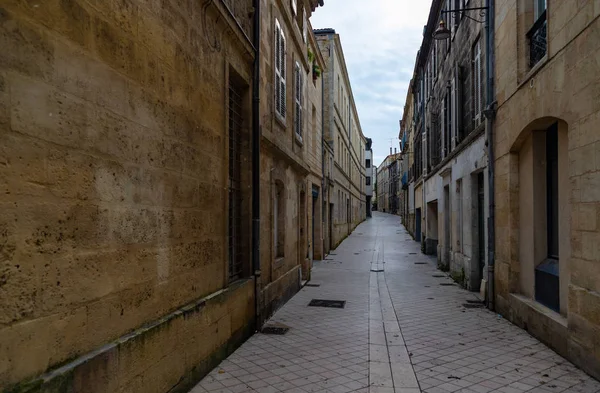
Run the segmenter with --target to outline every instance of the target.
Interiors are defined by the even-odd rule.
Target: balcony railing
[[[544,11],[537,20],[527,34],[529,40],[530,46],[530,67],[534,66],[546,55],[547,51],[547,13],[548,12]]]

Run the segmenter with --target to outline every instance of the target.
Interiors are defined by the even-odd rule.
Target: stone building
[[[413,163],[415,183],[415,200],[422,198],[414,219],[422,222],[414,225],[421,228],[425,253],[437,255],[439,265],[450,272],[466,288],[478,291],[487,276],[486,261],[487,239],[487,187],[486,122],[483,114],[485,91],[485,51],[486,35],[483,23],[465,12],[444,12],[460,8],[465,2],[433,0],[422,44],[417,57],[412,89],[414,96],[414,138],[413,143],[416,160],[423,164]],[[432,36],[442,20],[446,23],[450,31],[448,39],[436,40]],[[468,7],[483,7],[484,0],[471,0]]]
[[[396,152],[387,156],[379,166],[377,171],[378,197],[378,210],[384,212],[392,214],[400,214],[400,210],[401,202],[400,197],[401,183],[401,164],[400,160],[401,154],[396,151]]]
[[[412,91],[413,81],[411,80],[407,94],[400,127],[399,138],[401,142],[401,159],[403,163],[402,184],[402,192],[404,203],[401,211],[402,223],[414,239],[415,237],[415,205],[414,201],[415,189],[414,162],[415,158],[414,151],[414,130],[415,126],[414,119],[414,104]]]
[[[330,249],[334,248],[353,231],[356,226],[366,218],[365,153],[366,139],[362,132],[353,96],[339,35],[332,29],[320,29],[315,32],[320,49],[326,65],[324,76],[324,100],[323,105],[324,117],[324,143],[329,145],[328,149],[333,153],[332,183],[328,191],[329,209],[329,231]]]
[[[368,218],[372,216],[373,190],[375,182],[373,164],[373,160],[372,141],[370,138],[366,138],[365,153],[365,181],[366,191],[365,189],[366,197],[366,214]]]
[[[600,54],[600,5],[596,2],[576,2],[553,0],[496,0],[495,5],[495,77],[497,112],[494,131],[496,206],[496,244],[495,277],[496,309],[512,321],[521,326],[595,377],[600,378],[600,136],[597,128],[600,117],[600,67],[598,61]]]
[[[308,19],[318,1],[289,1],[263,0],[261,42],[261,91],[265,92],[261,101],[261,220],[261,267],[262,309],[266,310],[262,318],[266,318],[300,288],[301,279],[309,279],[312,254],[317,250],[322,255],[321,237],[322,183],[321,125],[322,119],[322,71],[325,67]]]
[[[2,191],[0,229],[0,391],[16,386],[20,391],[119,392],[148,392],[185,391],[251,334],[270,313],[299,288],[301,275],[309,276],[310,257],[319,255],[319,230],[321,198],[321,81],[318,70],[325,67],[307,19],[319,4],[317,0],[261,1],[240,0],[172,2],[71,1],[65,2],[3,2],[0,8],[0,182]],[[255,48],[260,49],[260,79],[256,78]],[[253,96],[260,99],[259,111],[253,111]],[[259,162],[261,172],[251,171]]]

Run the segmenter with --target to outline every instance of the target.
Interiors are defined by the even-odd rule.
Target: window
[[[371,185],[371,177],[367,176],[366,179],[366,185],[369,186]]]
[[[303,92],[304,78],[300,64],[297,61],[295,65],[295,70],[294,99],[295,103],[294,118],[294,128],[297,136],[302,140],[303,134]]]
[[[292,11],[293,15],[296,15],[297,13],[297,0],[291,0]]]
[[[275,105],[276,113],[284,119],[286,115],[286,40],[282,29],[278,21],[276,19],[275,32]]]
[[[547,49],[547,23],[546,0],[534,0],[534,16],[535,20],[533,26],[527,34],[527,38],[529,39],[530,49],[530,67],[534,66],[546,55]]]
[[[536,21],[539,19],[546,10],[547,5],[546,4],[546,0],[534,0],[534,16]]]
[[[273,223],[274,227],[273,229],[274,239],[273,244],[275,251],[275,257],[278,258],[284,257],[285,251],[285,201],[283,183],[278,181],[275,185],[275,191],[273,207]]]
[[[366,168],[370,168],[371,166],[371,161],[370,159],[366,159]]]
[[[302,21],[303,27],[303,40],[305,44],[307,41],[308,21],[307,17],[306,10],[307,9],[303,8],[303,17]]]
[[[230,79],[229,86],[229,104],[228,108],[229,116],[229,155],[228,164],[229,178],[228,201],[228,269],[229,281],[234,281],[242,277],[244,273],[246,252],[244,251],[242,211],[243,205],[242,168],[242,97],[240,89],[239,90]]]
[[[557,127],[553,125],[546,133],[546,172],[547,184],[546,188],[547,194],[547,232],[548,258],[558,260],[559,256],[559,231],[558,226],[559,222],[558,217],[559,212],[558,205],[558,142]]]
[[[473,47],[472,54],[472,82],[473,90],[472,94],[473,98],[473,105],[474,121],[476,126],[481,123],[482,119],[483,102],[482,91],[482,78],[481,55],[481,40],[478,38]]]

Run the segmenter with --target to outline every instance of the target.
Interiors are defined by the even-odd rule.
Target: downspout
[[[486,0],[487,9],[485,22],[486,36],[486,70],[487,78],[486,82],[487,102],[487,106],[485,111],[486,121],[486,130],[488,161],[488,215],[488,282],[487,293],[488,309],[495,310],[494,270],[495,262],[495,170],[494,145],[494,134],[493,130],[495,114],[494,71],[494,27],[495,7],[494,0]]]
[[[253,32],[255,54],[254,63],[252,93],[252,266],[254,277],[255,317],[255,329],[259,330],[261,326],[260,291],[260,279],[261,275],[260,256],[260,136],[260,120],[259,116],[260,106],[260,34],[261,28],[260,19],[261,17],[260,4],[262,0],[254,0],[254,9]]]

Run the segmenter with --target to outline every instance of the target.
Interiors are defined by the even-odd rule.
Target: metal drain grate
[[[445,275],[435,274],[431,276],[437,278],[442,278],[446,277]]]
[[[480,303],[479,304],[471,303],[464,303],[462,306],[465,308],[469,309],[482,308],[484,307],[484,304]]]
[[[335,300],[313,299],[312,299],[308,306],[317,307],[339,308],[344,308],[347,301]]]
[[[428,263],[424,262],[416,262],[413,264],[418,265],[425,265]]]
[[[320,284],[312,283],[308,283],[304,286],[309,287],[320,287]]]
[[[453,283],[441,283],[438,285],[445,286],[455,286],[455,284]]]
[[[282,335],[286,334],[289,330],[289,328],[287,327],[269,326],[265,326],[261,331],[261,333],[265,334],[276,335]]]
[[[409,253],[409,255],[416,255],[418,254],[414,252],[410,252],[412,253]]]

